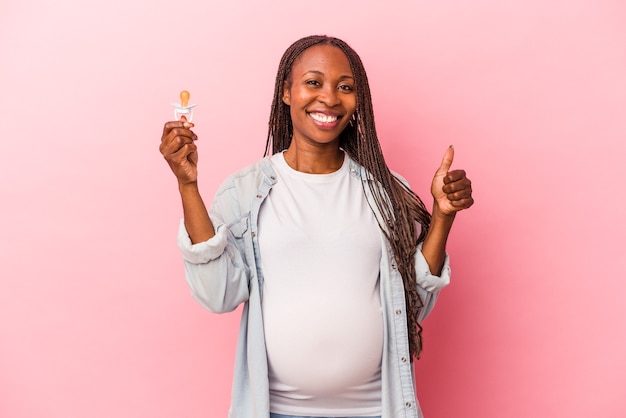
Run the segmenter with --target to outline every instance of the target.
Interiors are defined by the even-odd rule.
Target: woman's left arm
[[[431,192],[434,199],[431,223],[421,250],[428,264],[432,274],[439,275],[443,266],[447,239],[457,212],[468,208],[473,205],[471,182],[467,177],[464,170],[450,170],[454,156],[454,149],[451,145],[446,151],[441,164],[434,176],[431,186]]]

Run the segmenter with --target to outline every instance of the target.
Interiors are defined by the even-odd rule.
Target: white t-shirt
[[[350,174],[349,159],[345,157],[343,165],[338,171],[328,174],[311,174],[299,172],[288,166],[281,152],[271,157],[278,179],[261,207],[258,226],[258,236],[264,280],[262,308],[268,360],[271,411],[279,414],[329,416],[333,415],[368,416],[381,415],[381,364],[383,348],[383,324],[379,286],[379,267],[382,249],[379,227],[365,198],[361,178]]]

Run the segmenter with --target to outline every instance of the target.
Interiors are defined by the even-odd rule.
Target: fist
[[[164,127],[159,150],[169,165],[171,169],[177,178],[180,185],[197,182],[197,165],[198,159],[197,148],[194,142],[197,140],[197,136],[191,129],[194,125],[186,120],[184,116],[178,121],[167,122]]]
[[[435,173],[431,186],[431,192],[441,215],[452,216],[457,212],[471,207],[473,204],[471,181],[467,178],[465,170],[450,170],[454,157],[454,149],[451,145],[446,151],[443,157],[442,163]]]

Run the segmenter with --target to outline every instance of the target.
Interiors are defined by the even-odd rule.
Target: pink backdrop
[[[175,181],[157,150],[161,131],[181,88],[191,90],[201,148],[201,187],[208,200],[226,174],[262,156],[274,76],[281,53],[294,39],[316,32],[343,37],[360,53],[370,76],[379,131],[390,165],[407,177],[422,196],[447,144],[456,145],[455,167],[465,167],[475,184],[476,207],[459,216],[449,245],[455,277],[425,325],[425,352],[417,367],[419,393],[427,418],[578,417],[626,417],[626,334],[623,169],[626,143],[626,4],[621,0],[490,0],[419,2],[265,2],[147,1],[19,0],[0,4],[0,116],[2,121],[0,251],[0,416],[14,418],[55,417],[226,417],[239,313],[217,316],[203,311],[188,292],[174,238],[181,211]]]

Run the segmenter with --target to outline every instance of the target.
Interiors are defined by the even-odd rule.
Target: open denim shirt
[[[268,371],[261,306],[263,281],[257,235],[259,210],[277,179],[271,163],[267,157],[228,177],[218,190],[209,212],[210,217],[216,230],[216,235],[203,243],[192,244],[182,221],[179,228],[178,245],[184,259],[187,282],[195,299],[210,312],[221,313],[232,311],[244,302],[236,356],[229,418],[270,418]],[[423,416],[416,396],[412,364],[409,351],[404,289],[402,278],[397,268],[391,247],[381,230],[380,236],[383,250],[380,265],[380,290],[384,329],[384,342],[382,364],[382,418],[414,418]],[[433,276],[419,246],[415,257],[418,291],[424,304],[419,316],[421,322],[432,309],[441,289],[450,283],[449,259],[446,254],[441,276]],[[350,160],[350,173],[366,182],[373,181],[364,168]],[[363,190],[371,201],[369,186]],[[371,205],[379,220],[380,216],[375,205]]]

